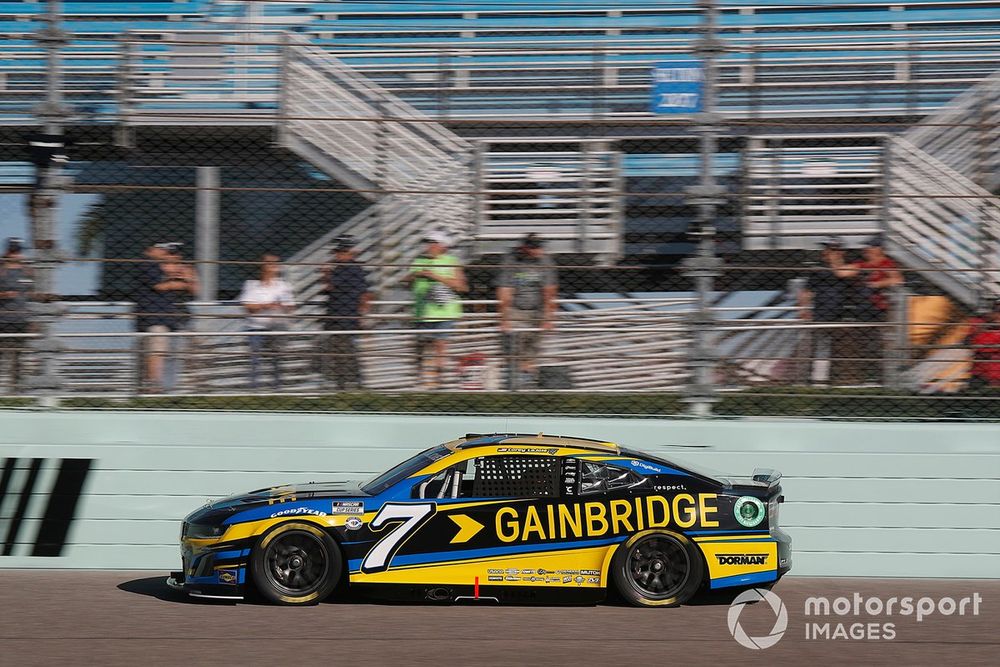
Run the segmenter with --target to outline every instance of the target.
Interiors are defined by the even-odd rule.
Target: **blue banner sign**
[[[694,114],[702,111],[704,79],[704,71],[700,62],[689,60],[657,63],[652,73],[653,82],[652,89],[651,112],[659,114]]]

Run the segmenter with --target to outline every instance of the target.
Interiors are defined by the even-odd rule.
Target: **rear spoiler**
[[[773,469],[767,468],[755,468],[752,477],[753,481],[758,483],[765,484],[769,487],[776,486],[782,477],[781,473]]]

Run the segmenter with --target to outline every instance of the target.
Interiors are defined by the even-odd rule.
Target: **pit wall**
[[[4,412],[0,414],[0,568],[96,568],[176,570],[180,519],[210,499],[281,483],[368,478],[428,446],[471,432],[549,433],[607,439],[648,452],[734,474],[750,474],[755,466],[780,469],[785,498],[780,523],[793,537],[794,576],[834,576],[1000,578],[1000,425],[929,423],[909,424],[742,420],[696,421],[620,419],[136,412]]]

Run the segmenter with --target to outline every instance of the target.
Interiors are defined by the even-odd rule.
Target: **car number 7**
[[[406,539],[431,518],[436,511],[436,505],[432,503],[405,504],[401,503],[386,503],[371,521],[369,526],[377,531],[387,524],[398,521],[402,522],[385,536],[370,550],[361,563],[361,571],[365,573],[374,573],[388,569],[391,559]]]

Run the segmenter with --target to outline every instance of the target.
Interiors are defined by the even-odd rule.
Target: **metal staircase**
[[[968,178],[903,138],[892,138],[888,144],[887,165],[888,179],[886,216],[890,251],[908,267],[925,270],[921,275],[967,305],[976,306],[988,298],[1000,296],[1000,210],[995,197]]]
[[[420,249],[422,236],[431,230],[447,232],[456,247],[468,241],[473,231],[474,146],[300,36],[286,34],[281,66],[277,129],[280,144],[374,202],[373,207],[359,214],[293,257],[293,261],[322,263],[328,259],[331,242],[337,236],[350,233],[358,240],[362,260],[379,266],[377,281],[379,289],[391,287],[401,278]],[[315,266],[292,274],[297,293],[308,299],[318,288]]]
[[[923,276],[969,306],[983,305],[984,300],[1000,296],[1000,203],[992,192],[1000,183],[997,169],[1000,165],[1000,75],[999,71],[958,96],[944,109],[928,117],[900,137],[889,138],[886,147],[886,217],[890,246],[907,266],[926,270]]]
[[[971,180],[986,190],[995,191],[1000,187],[1000,71],[992,75],[955,98],[945,108],[930,116],[902,135],[912,146],[929,154],[959,174]]]

